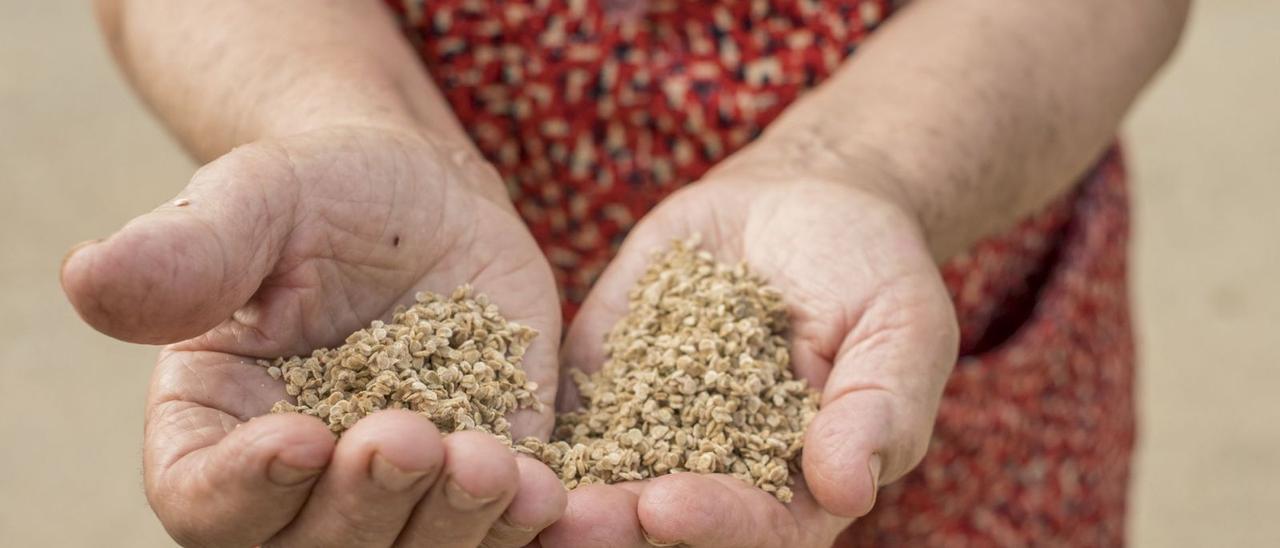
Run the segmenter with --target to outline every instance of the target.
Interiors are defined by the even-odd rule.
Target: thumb
[[[904,290],[892,289],[881,292],[842,343],[823,391],[821,408],[807,429],[802,457],[803,474],[810,491],[827,512],[854,519],[869,513],[874,506],[878,488],[903,476],[921,461],[928,447],[943,388],[956,358],[958,332],[953,309],[939,280],[937,284],[928,283]]]
[[[250,145],[235,150],[200,169],[180,196],[155,210],[135,218],[107,239],[83,243],[69,251],[61,267],[61,286],[80,316],[97,330],[113,337],[136,343],[163,344],[195,337],[218,325],[248,301],[274,266],[290,229],[297,196],[294,178],[285,151],[261,145]]]

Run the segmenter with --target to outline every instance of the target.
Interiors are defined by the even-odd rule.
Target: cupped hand
[[[300,415],[264,415],[286,392],[254,358],[299,354],[341,343],[348,334],[410,302],[419,290],[447,293],[464,282],[489,295],[507,318],[539,330],[523,364],[547,409],[512,416],[513,434],[547,437],[551,426],[561,326],[557,293],[548,264],[507,200],[498,175],[468,147],[456,147],[389,129],[337,127],[241,146],[201,169],[177,199],[133,220],[111,237],[74,249],[63,264],[63,288],[83,318],[103,333],[134,342],[166,343],[153,376],[146,416],[144,470],[147,498],[168,531],[181,543],[194,545],[387,546],[392,544],[446,546],[522,546],[563,513],[564,490],[550,469],[531,459],[517,458],[489,434],[467,432],[443,435],[425,418],[402,410],[368,415],[338,441],[318,419]]]
[[[872,508],[878,487],[899,478],[921,461],[927,447],[942,390],[956,356],[958,335],[952,305],[915,219],[887,195],[841,182],[769,176],[762,170],[735,168],[731,163],[671,196],[638,223],[570,326],[563,353],[567,365],[590,371],[602,366],[604,335],[626,311],[628,291],[643,272],[651,252],[694,233],[701,233],[704,247],[722,261],[744,261],[782,292],[792,318],[792,362],[796,373],[821,391],[821,409],[807,431],[802,459],[803,477],[796,480],[794,500],[788,505],[732,477],[721,475],[673,474],[646,481],[606,486],[593,485],[571,491],[565,517],[541,534],[545,546],[610,546],[685,545],[697,547],[776,547],[829,546],[840,531]]]

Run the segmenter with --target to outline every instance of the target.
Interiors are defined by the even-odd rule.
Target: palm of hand
[[[869,512],[877,485],[898,478],[917,463],[924,451],[942,387],[954,359],[956,328],[948,297],[910,219],[882,200],[847,187],[819,182],[785,183],[756,179],[722,177],[694,184],[667,199],[633,230],[618,256],[602,276],[570,330],[563,352],[568,365],[593,371],[603,363],[603,335],[626,310],[626,293],[646,267],[649,252],[696,232],[703,236],[703,246],[723,261],[744,261],[784,294],[792,316],[792,356],[796,373],[822,392],[823,408],[806,435],[804,478],[797,481],[795,499],[789,506],[728,476],[677,474],[637,483],[580,488],[572,492],[565,517],[542,536],[556,546],[592,545],[590,538],[628,539],[635,545],[675,542],[695,546],[829,546],[835,535],[855,517]]]
[[[534,327],[540,333],[525,357],[524,367],[547,405],[543,412],[525,411],[512,418],[513,434],[547,436],[552,419],[560,323],[558,299],[549,267],[515,213],[471,186],[497,175],[462,151],[446,154],[422,141],[384,131],[350,129],[315,132],[273,143],[244,146],[202,169],[181,197],[186,207],[166,206],[137,220],[111,239],[73,254],[64,267],[64,286],[84,317],[107,333],[131,340],[166,342],[194,337],[164,349],[154,374],[147,416],[145,467],[149,498],[170,531],[184,541],[254,544],[272,539],[286,543],[371,541],[468,540],[466,528],[442,534],[436,522],[447,516],[435,479],[445,478],[482,498],[500,499],[474,512],[480,536],[513,500],[506,518],[532,528],[557,516],[558,481],[540,463],[513,460],[506,448],[483,436],[453,435],[442,439],[427,420],[400,412],[371,415],[336,444],[320,422],[300,416],[272,416],[249,422],[285,396],[282,383],[271,379],[253,358],[297,354],[342,342],[346,335],[408,303],[416,291],[446,292],[465,282],[488,294],[510,320]],[[409,481],[393,508],[350,508],[307,495],[382,489],[367,479],[379,458],[391,463]],[[334,514],[352,514],[353,523],[334,522]],[[503,532],[514,545],[521,535]],[[265,473],[274,483],[257,481]]]

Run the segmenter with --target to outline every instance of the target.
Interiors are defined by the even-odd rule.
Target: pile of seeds
[[[716,262],[708,252],[698,250],[696,237],[657,255],[630,295],[629,312],[605,338],[607,358],[601,370],[590,375],[572,371],[583,402],[579,410],[559,415],[552,443],[529,437],[516,444],[515,450],[539,458],[559,474],[566,487],[643,479],[674,472],[729,473],[784,500],[791,500],[790,476],[795,470],[805,429],[817,409],[817,394],[791,375],[786,312],[780,294],[742,264],[732,266]],[[303,356],[259,361],[298,403],[276,402],[272,412],[298,412],[318,417],[339,435],[361,418],[380,409],[409,409],[429,417],[441,431],[478,430],[489,432],[510,443],[509,414],[517,409],[542,407],[519,364],[536,331],[505,320],[487,298],[462,285],[448,299],[432,293],[418,293],[415,305],[396,312],[390,324],[378,321],[348,337],[344,345]]]
[[[507,321],[483,293],[472,297],[471,287],[463,285],[448,298],[432,293],[419,293],[413,306],[396,312],[390,324],[376,321],[368,328],[353,333],[341,347],[315,350],[309,357],[278,358],[273,361],[259,361],[272,377],[284,380],[287,393],[297,399],[296,405],[285,400],[276,403],[271,412],[300,412],[326,421],[332,431],[340,434],[364,416],[381,409],[408,409],[429,417],[442,433],[480,429],[510,441],[508,414],[520,408],[542,408],[535,396],[536,384],[527,380],[519,362],[536,333],[534,329]]]
[[[517,444],[517,450],[538,457],[559,474],[566,487],[642,479],[679,471],[731,474],[788,502],[791,498],[790,477],[800,451],[804,431],[817,409],[817,396],[802,380],[792,379],[786,334],[787,316],[780,294],[742,264],[732,266],[716,262],[707,251],[698,251],[696,236],[656,256],[629,296],[629,312],[605,338],[607,358],[601,370],[589,376],[574,370],[583,405],[582,409],[559,416],[553,443],[528,438]]]

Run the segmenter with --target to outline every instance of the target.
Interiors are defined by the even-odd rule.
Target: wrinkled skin
[[[626,293],[643,272],[650,252],[695,232],[703,236],[703,246],[722,261],[744,261],[782,292],[792,318],[792,352],[795,371],[822,392],[821,409],[808,431],[802,460],[804,477],[796,482],[794,501],[788,505],[729,476],[682,473],[641,482],[580,488],[571,492],[565,517],[540,535],[544,546],[617,547],[678,544],[699,547],[828,547],[840,530],[873,507],[877,487],[900,477],[919,462],[927,446],[943,385],[954,363],[958,335],[952,306],[915,220],[884,195],[840,183],[762,174],[767,171],[729,165],[669,197],[635,227],[618,255],[592,291],[570,329],[562,353],[568,365],[590,371],[598,369],[604,360],[600,340],[626,309]],[[571,383],[563,383],[565,406],[575,406]]]
[[[240,147],[201,169],[176,200],[134,220],[113,236],[73,250],[63,265],[63,287],[81,315],[100,331],[129,341],[166,344],[154,372],[146,414],[144,470],[147,497],[169,533],[189,545],[387,546],[392,544],[446,546],[522,546],[563,512],[565,491],[550,469],[530,459],[518,458],[489,435],[478,433],[441,434],[423,417],[404,411],[382,411],[363,420],[337,441],[319,420],[299,415],[260,416],[285,395],[282,385],[254,363],[254,358],[297,354],[341,343],[346,335],[412,301],[416,291],[448,292],[465,282],[490,295],[508,318],[540,331],[523,364],[548,406],[543,413],[523,412],[512,419],[516,436],[549,434],[561,326],[558,299],[548,264],[504,196],[496,173],[469,150],[455,150],[392,130],[345,126]]]

